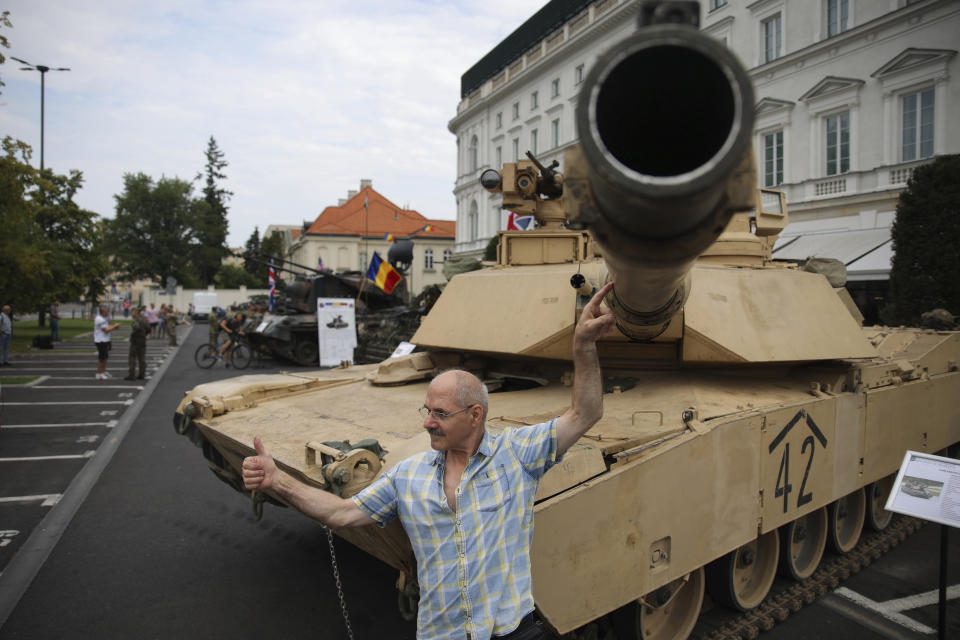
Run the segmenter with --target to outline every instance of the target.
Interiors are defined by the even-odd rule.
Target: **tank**
[[[454,276],[412,338],[417,351],[376,364],[287,376],[249,376],[201,385],[186,394],[175,415],[175,427],[200,445],[216,475],[241,492],[240,464],[259,434],[282,468],[306,482],[349,497],[399,461],[430,446],[417,412],[431,378],[448,367],[474,371],[491,389],[487,428],[494,431],[540,422],[563,413],[570,403],[572,334],[581,308],[595,290],[611,279],[618,331],[598,344],[604,379],[604,417],[544,476],[536,496],[532,567],[536,613],[554,633],[568,637],[685,638],[699,617],[706,590],[719,603],[744,612],[761,605],[778,572],[802,581],[816,570],[827,546],[841,554],[853,549],[865,528],[885,529],[892,515],[882,509],[905,449],[937,453],[960,440],[960,333],[926,329],[865,327],[846,290],[833,288],[824,276],[771,260],[771,248],[788,219],[783,193],[758,189],[751,143],[754,96],[747,72],[727,49],[692,27],[646,14],[637,32],[601,54],[582,85],[577,112],[581,144],[565,153],[563,173],[530,157],[483,174],[482,185],[502,194],[504,208],[537,217],[537,230],[500,232],[496,266]],[[417,591],[414,561],[403,529],[396,520],[388,526],[338,531],[338,535],[397,569],[400,592],[413,599]],[[256,508],[277,496],[252,495]]]
[[[411,313],[406,303],[406,290],[399,287],[389,295],[374,286],[364,286],[364,274],[354,272],[337,274],[327,271],[320,271],[273,257],[245,256],[250,260],[267,264],[273,263],[276,270],[288,272],[294,276],[282,286],[283,293],[275,311],[267,314],[245,329],[252,344],[278,357],[306,366],[317,365],[319,361],[318,342],[317,297],[357,299],[356,317],[358,336],[358,346],[354,355],[356,362],[376,362],[390,354],[400,341],[410,339],[419,323],[420,313],[415,308]],[[391,332],[367,334],[368,328],[396,318]],[[331,328],[344,328],[348,325],[341,317],[326,325]],[[283,266],[287,264],[300,270],[296,271]]]

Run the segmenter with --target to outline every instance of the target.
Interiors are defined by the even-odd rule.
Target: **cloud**
[[[12,45],[7,52],[35,63],[71,67],[71,72],[46,74],[45,165],[63,173],[74,167],[84,172],[86,183],[78,198],[80,205],[111,218],[124,173],[140,172],[191,179],[202,170],[207,139],[213,134],[229,163],[225,187],[235,193],[230,202],[230,244],[241,246],[256,226],[307,221],[369,177],[387,198],[414,208],[430,218],[455,218],[456,141],[445,126],[456,113],[460,75],[544,4],[542,0],[343,2],[204,1],[166,0],[162,3],[133,3],[122,0],[14,1],[10,7],[13,28],[5,31]],[[0,96],[0,135],[12,135],[33,145],[39,159],[39,75],[0,65],[0,76],[7,84]]]

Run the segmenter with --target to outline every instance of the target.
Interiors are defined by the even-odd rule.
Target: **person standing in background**
[[[220,330],[218,312],[218,306],[213,306],[208,316],[208,322],[209,334],[208,343],[215,347],[217,343],[217,338]]]
[[[134,308],[132,312],[133,317],[131,325],[131,334],[129,340],[129,346],[128,365],[129,365],[128,376],[124,380],[145,379],[146,361],[146,341],[149,330],[149,326],[145,319],[141,316],[141,309]],[[135,366],[138,364],[138,374],[135,378]]]
[[[106,370],[106,365],[111,345],[111,338],[109,334],[120,326],[119,323],[109,325],[109,307],[102,303],[99,307],[99,312],[94,321],[94,340],[98,354],[98,358],[96,379],[104,380],[110,377]]]
[[[50,306],[49,312],[50,316],[51,341],[60,342],[59,333],[59,322],[60,318],[59,307],[60,306],[58,301],[54,301]]]
[[[167,307],[166,318],[166,328],[168,339],[168,346],[177,346],[176,328],[178,323],[177,317],[177,313],[171,304]]]
[[[9,359],[9,354],[12,337],[12,314],[10,305],[4,305],[0,311],[0,366],[10,366]]]

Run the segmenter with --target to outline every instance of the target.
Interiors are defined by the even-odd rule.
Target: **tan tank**
[[[743,611],[758,606],[779,570],[800,580],[814,572],[827,544],[840,553],[852,549],[865,524],[883,529],[891,516],[882,509],[891,478],[907,449],[936,452],[960,440],[960,333],[863,326],[846,290],[832,288],[825,277],[771,261],[771,246],[788,219],[783,194],[758,190],[750,141],[754,99],[748,75],[727,49],[686,25],[647,25],[600,57],[584,82],[578,110],[581,145],[566,152],[563,176],[528,159],[483,174],[484,186],[502,192],[504,208],[538,217],[538,230],[501,232],[496,267],[455,276],[413,337],[417,352],[376,365],[287,375],[249,376],[201,385],[188,393],[177,410],[176,427],[201,445],[215,473],[241,491],[240,465],[258,434],[283,468],[307,482],[349,497],[371,482],[381,471],[430,445],[418,415],[430,379],[442,369],[457,366],[476,372],[490,386],[489,430],[533,424],[562,413],[570,403],[572,333],[581,308],[593,290],[612,278],[619,333],[599,344],[605,381],[604,417],[543,479],[537,497],[532,557],[537,614],[559,634],[616,623],[618,637],[685,638],[695,624],[707,584],[714,599]],[[383,530],[374,526],[337,533],[400,571],[398,586],[405,594],[416,594],[414,562],[403,529],[396,520]]]

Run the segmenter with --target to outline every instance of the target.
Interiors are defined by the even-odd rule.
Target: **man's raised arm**
[[[602,417],[602,377],[597,350],[596,341],[610,333],[615,328],[615,319],[611,310],[601,306],[602,300],[613,287],[612,281],[601,288],[584,308],[574,333],[573,348],[574,376],[572,402],[571,406],[558,420],[557,426],[558,438],[558,455],[562,455],[588,430]]]
[[[258,455],[245,458],[242,464],[242,474],[245,488],[249,490],[272,490],[292,506],[307,516],[333,528],[338,528],[374,524],[374,520],[367,515],[351,500],[344,499],[326,491],[304,484],[277,468],[272,456],[268,453],[259,436],[254,438],[254,446]]]

